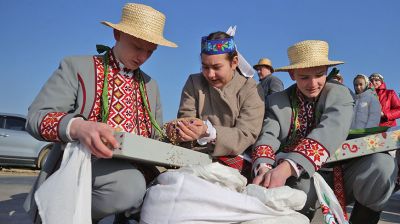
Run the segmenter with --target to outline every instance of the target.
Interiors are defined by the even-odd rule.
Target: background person
[[[343,76],[339,73],[337,73],[333,75],[332,78],[334,80],[342,84],[343,84],[344,80],[343,81]]]
[[[354,89],[356,93],[355,97],[355,101],[354,114],[351,129],[356,129],[376,127],[379,126],[381,114],[381,107],[378,99],[374,92],[369,87],[369,81],[368,77],[362,74],[358,74],[353,81]]]
[[[379,99],[380,104],[382,109],[381,114],[380,126],[386,126],[390,127],[397,126],[396,119],[400,118],[400,102],[399,98],[394,90],[387,89],[382,75],[378,73],[374,73],[370,75],[369,79],[375,89]]]
[[[92,165],[92,217],[94,223],[106,216],[141,206],[146,189],[145,177],[139,168],[141,164],[134,164],[125,160],[110,159],[113,153],[111,149],[106,146],[105,142],[117,149],[118,143],[113,135],[114,130],[122,130],[150,138],[158,138],[157,126],[162,125],[162,115],[159,91],[156,81],[142,71],[139,67],[146,62],[159,45],[177,47],[174,43],[167,40],[163,37],[163,30],[165,22],[164,14],[146,5],[128,3],[123,8],[120,22],[116,24],[108,22],[101,22],[113,29],[115,44],[113,48],[106,51],[105,55],[70,57],[65,58],[43,87],[29,108],[27,123],[27,130],[35,137],[41,140],[56,142],[56,147],[52,150],[44,169],[39,175],[38,180],[27,200],[25,205],[28,210],[35,211],[35,203],[32,197],[35,190],[46,177],[56,169],[57,163],[62,156],[62,151],[68,142],[79,141],[86,146],[93,156]],[[116,219],[116,223],[123,222]]]
[[[274,71],[271,60],[267,58],[261,58],[257,64],[252,67],[257,71],[259,79],[259,85],[263,88],[264,92],[264,96],[266,97],[272,94],[273,93],[282,91],[284,88],[284,86],[281,80],[277,77],[273,75]]]

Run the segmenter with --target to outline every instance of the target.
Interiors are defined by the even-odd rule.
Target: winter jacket
[[[381,106],[378,98],[371,89],[367,89],[367,90],[355,96],[355,101],[354,114],[351,129],[355,129],[375,127],[379,126],[381,114]]]
[[[376,90],[381,105],[382,111],[385,114],[381,117],[380,126],[388,126],[390,127],[397,126],[396,121],[396,119],[400,118],[400,100],[395,91],[386,89],[386,84],[382,83]]]

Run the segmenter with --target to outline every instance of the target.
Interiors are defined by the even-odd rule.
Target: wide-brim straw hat
[[[262,66],[266,66],[270,68],[272,72],[274,72],[274,68],[273,68],[271,60],[267,58],[261,58],[256,65],[253,66],[253,68],[257,70],[257,67]]]
[[[118,24],[110,23],[112,22],[102,21],[101,23],[108,26],[125,33],[144,40],[156,44],[171,47],[177,47],[176,44],[164,38],[163,34],[165,22],[165,15],[151,7],[146,5],[133,3],[128,3],[123,7],[121,19]]]
[[[319,40],[307,40],[295,44],[288,48],[288,56],[290,63],[290,65],[282,67],[275,69],[275,71],[287,71],[295,69],[308,68],[320,66],[332,66],[345,63],[342,61],[332,61],[328,59],[329,46],[327,42]]]

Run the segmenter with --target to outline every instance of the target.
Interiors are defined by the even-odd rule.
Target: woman
[[[351,129],[356,129],[376,127],[379,126],[381,114],[381,107],[378,99],[374,92],[369,88],[369,78],[362,74],[358,74],[354,79],[353,82],[355,93],[356,91],[354,114]]]
[[[191,142],[190,148],[207,152],[216,158],[219,162],[237,169],[242,172],[245,176],[249,176],[251,165],[246,159],[251,157],[244,156],[245,152],[256,140],[261,129],[264,111],[263,93],[258,91],[255,80],[243,76],[238,68],[239,60],[233,37],[223,32],[216,32],[202,38],[201,45],[201,54],[202,72],[190,75],[183,89],[178,114],[178,120],[170,123],[167,129],[167,136],[175,142]]]
[[[370,81],[375,89],[378,96],[380,104],[382,109],[380,122],[379,126],[386,126],[390,127],[397,126],[396,119],[400,118],[400,101],[397,95],[394,90],[387,90],[385,82],[384,84],[384,79],[382,75],[378,73],[374,73],[369,76]]]

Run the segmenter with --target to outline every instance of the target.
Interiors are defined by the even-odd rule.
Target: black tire
[[[47,159],[47,157],[52,147],[52,145],[48,145],[44,148],[43,148],[39,154],[36,165],[37,168],[40,169],[43,167]]]

